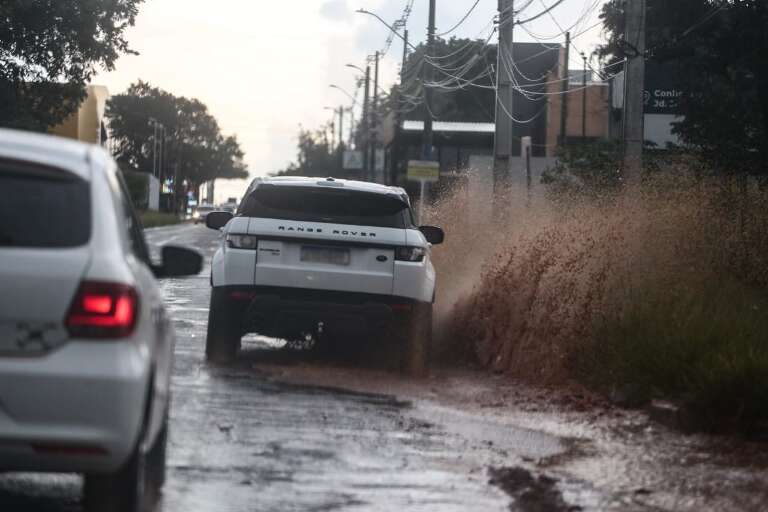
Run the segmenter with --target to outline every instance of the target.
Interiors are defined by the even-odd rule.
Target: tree
[[[434,60],[438,65],[455,75],[464,75],[465,80],[480,77],[472,83],[481,87],[465,87],[457,89],[457,82],[451,82],[448,88],[443,89],[437,88],[433,98],[432,111],[439,120],[446,121],[473,122],[493,122],[495,118],[494,106],[495,102],[495,73],[489,70],[495,69],[497,54],[496,46],[486,46],[485,41],[453,38],[447,40],[438,38],[435,43],[435,55],[448,57]],[[424,58],[427,48],[425,44],[421,44],[407,57],[405,97],[415,101],[406,104],[405,115],[407,119],[424,119],[425,113],[423,104],[423,88],[420,81]],[[435,73],[435,81],[439,83],[449,78],[445,73]]]
[[[78,107],[85,97],[85,87],[99,67],[111,71],[120,54],[133,53],[125,38],[125,30],[134,24],[141,0],[1,0],[0,5],[0,126],[42,131],[62,121]]]
[[[343,171],[341,167],[342,157],[337,148],[331,149],[323,130],[314,132],[300,128],[297,160],[276,175],[321,177],[330,176],[359,178],[361,173]],[[474,122],[494,122],[495,91],[488,89],[469,87],[462,90],[448,91],[435,95],[433,111],[440,120]],[[496,60],[496,50],[492,47],[486,47],[485,42],[453,38],[449,40],[437,39],[437,55],[453,55],[439,62],[442,67],[466,70],[466,77],[471,78],[483,75],[475,84],[492,88],[495,79],[493,74],[485,73]],[[423,119],[424,111],[422,99],[423,89],[420,82],[423,57],[427,47],[422,44],[409,55],[406,73],[406,86],[403,92],[405,100],[401,103],[400,86],[394,86],[389,94],[380,92],[377,114],[380,126],[400,110],[407,119]],[[360,151],[364,146],[368,128],[360,121],[356,127],[354,137],[356,147]]]
[[[763,0],[677,0],[672,8],[666,0],[648,0],[647,36],[650,59],[664,64],[673,71],[677,87],[686,93],[680,101],[682,119],[674,129],[690,147],[700,152],[716,172],[727,174],[768,174],[768,66],[765,59],[768,54],[768,4]],[[603,7],[602,16],[609,39],[600,51],[603,56],[616,61],[635,54],[631,42],[624,42],[624,0],[611,0]]]
[[[185,181],[187,190],[197,191],[200,185],[217,178],[230,179],[246,178],[248,174],[243,160],[244,154],[235,136],[222,136],[218,123],[200,100],[179,97],[139,80],[123,94],[112,97],[108,102],[106,115],[109,122],[115,157],[123,169],[139,172],[151,172],[153,167],[155,139],[154,120],[165,127],[163,166],[166,178],[174,178],[176,196],[181,197]]]
[[[342,156],[343,146],[331,148],[325,129],[313,132],[300,127],[298,142],[297,160],[285,169],[275,174],[279,176],[335,177],[348,177],[342,169]]]

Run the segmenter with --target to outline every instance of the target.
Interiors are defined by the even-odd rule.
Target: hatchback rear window
[[[364,226],[404,228],[410,226],[408,209],[408,205],[396,198],[379,194],[339,189],[307,187],[262,185],[249,195],[242,204],[240,214],[247,217],[266,218],[284,220],[331,223]]]
[[[0,161],[0,247],[53,248],[63,248],[80,246],[86,244],[90,238],[91,228],[91,214],[89,186],[87,182],[72,174],[56,169],[40,168],[26,164]]]

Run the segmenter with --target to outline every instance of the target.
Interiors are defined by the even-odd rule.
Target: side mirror
[[[419,229],[425,237],[430,244],[435,245],[439,245],[443,243],[445,239],[445,235],[443,230],[441,228],[433,226],[423,226],[419,228]]]
[[[203,265],[203,256],[196,251],[178,246],[166,246],[161,249],[162,264],[154,268],[155,277],[159,278],[180,277],[197,275],[202,271]]]
[[[223,211],[215,211],[209,213],[206,217],[205,221],[208,228],[216,230],[219,230],[225,226],[234,216],[232,213]]]

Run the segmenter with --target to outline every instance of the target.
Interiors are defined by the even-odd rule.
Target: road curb
[[[645,408],[646,412],[652,420],[674,430],[678,430],[688,434],[695,432],[698,428],[697,422],[692,414],[686,408],[670,402],[661,400],[652,400]]]

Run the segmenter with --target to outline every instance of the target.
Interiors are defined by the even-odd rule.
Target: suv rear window
[[[77,247],[86,244],[90,238],[91,224],[90,189],[87,182],[72,174],[56,169],[40,168],[22,163],[0,161],[0,247],[57,248]]]
[[[286,186],[261,185],[244,200],[239,213],[247,217],[264,218],[284,220],[331,223],[352,225],[397,228],[406,228],[410,226],[410,217],[407,204],[398,199],[380,194],[329,188]]]

